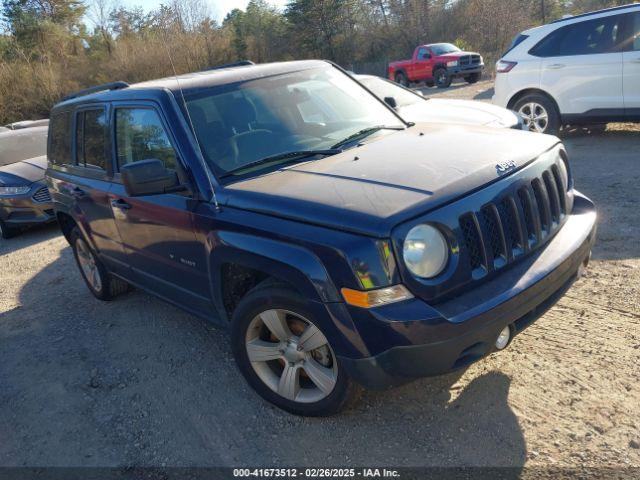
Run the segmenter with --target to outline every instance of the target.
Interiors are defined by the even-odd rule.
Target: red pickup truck
[[[407,87],[411,83],[425,82],[427,86],[435,85],[439,88],[448,88],[454,78],[462,77],[469,83],[476,83],[480,78],[484,65],[482,56],[478,53],[461,51],[458,47],[448,43],[437,43],[419,46],[415,48],[412,59],[393,62],[388,65],[388,78]]]

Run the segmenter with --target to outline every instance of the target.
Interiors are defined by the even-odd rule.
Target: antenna
[[[180,94],[180,95],[190,128],[196,143],[200,162],[208,181],[212,194],[212,199],[213,199],[216,211],[219,211],[220,209],[217,199],[213,182],[211,178],[209,168],[205,161],[202,149],[194,127],[194,125],[182,90],[174,63],[172,59],[168,45],[168,40],[166,30],[163,29],[165,36],[164,44],[172,69]]]

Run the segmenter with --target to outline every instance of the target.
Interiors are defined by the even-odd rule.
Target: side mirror
[[[397,108],[397,103],[394,97],[388,96],[390,97],[384,97],[384,102],[389,106],[394,109]]]
[[[127,195],[132,197],[139,196],[162,194],[186,190],[180,184],[176,172],[165,168],[163,162],[157,159],[150,159],[124,165],[121,169],[121,176]]]

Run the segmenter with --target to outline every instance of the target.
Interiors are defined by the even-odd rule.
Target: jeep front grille
[[[44,203],[51,202],[51,197],[49,191],[47,187],[41,187],[34,193],[32,197],[34,201],[40,203]]]
[[[563,179],[557,166],[553,165],[542,173],[540,177],[534,178],[516,190],[495,202],[484,205],[479,211],[468,212],[459,217],[459,223],[467,253],[468,259],[474,278],[482,277],[487,273],[501,268],[542,244],[547,238],[558,230],[567,213],[568,193],[563,186],[567,183],[567,179]]]

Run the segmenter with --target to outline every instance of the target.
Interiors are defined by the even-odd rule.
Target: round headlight
[[[439,274],[446,266],[448,258],[448,245],[446,240],[440,231],[436,228],[425,224],[421,224],[411,229],[405,239],[403,249],[403,255],[404,261],[411,273],[419,277],[426,278],[430,278]]]

